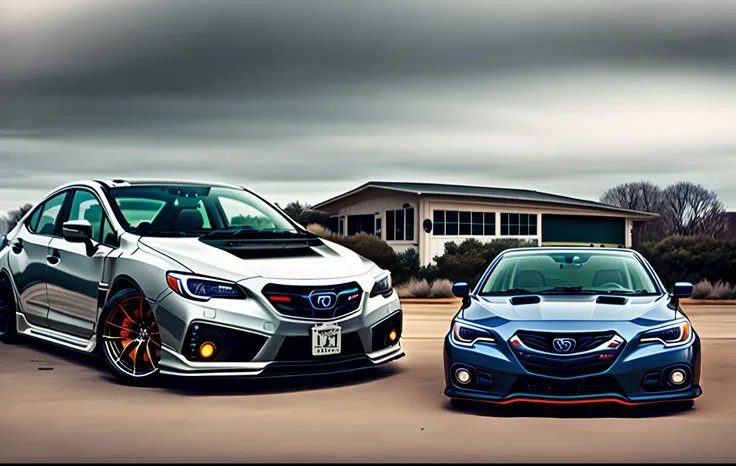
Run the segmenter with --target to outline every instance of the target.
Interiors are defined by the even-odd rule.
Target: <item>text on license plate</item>
[[[311,328],[312,336],[312,356],[318,356],[336,354],[341,353],[341,327],[336,324],[319,324]]]

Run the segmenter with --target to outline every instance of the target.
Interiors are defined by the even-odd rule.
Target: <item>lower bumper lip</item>
[[[628,406],[635,406],[677,402],[688,401],[693,401],[699,397],[660,400],[630,401],[614,397],[605,397],[589,399],[573,400],[554,400],[524,397],[519,397],[503,400],[488,400],[475,398],[455,397],[451,397],[452,399],[485,403],[500,405],[506,405],[514,403],[531,403],[555,405],[574,405],[600,403],[616,403]]]
[[[280,362],[271,361],[265,362],[236,363],[222,362],[194,362],[188,361],[175,351],[165,347],[162,348],[162,354],[166,353],[170,358],[167,363],[161,363],[161,374],[166,375],[192,377],[268,377],[270,372],[279,372],[278,368],[289,368],[288,374],[281,374],[290,376],[345,372],[353,370],[376,367],[405,356],[400,342],[393,346],[373,352],[346,358],[344,362],[355,361],[354,365],[349,364],[344,367],[332,360],[326,359],[322,368],[320,363]],[[329,366],[336,366],[333,370]]]

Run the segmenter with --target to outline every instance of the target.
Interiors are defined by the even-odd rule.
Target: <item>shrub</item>
[[[707,299],[720,300],[725,300],[729,299],[733,297],[735,292],[735,288],[728,283],[722,281],[718,281],[715,285],[713,285],[711,290],[707,296]]]
[[[637,248],[652,265],[667,288],[671,289],[676,281],[687,281],[695,283],[705,280],[715,284],[719,280],[730,283],[736,283],[736,239],[716,239],[706,236],[670,236],[655,244],[645,244]]]
[[[694,285],[693,289],[692,298],[697,299],[705,299],[709,296],[713,289],[713,285],[709,281],[705,280],[701,280]]]
[[[427,281],[422,279],[412,278],[408,282],[395,288],[399,296],[403,298],[425,298],[430,297],[431,289]]]
[[[452,288],[453,283],[446,279],[439,279],[432,282],[430,289],[431,297],[436,298],[446,298],[453,297]]]
[[[420,278],[420,259],[416,249],[411,248],[397,255],[395,268],[391,270],[394,284],[402,284],[407,282],[410,278],[415,277]]]

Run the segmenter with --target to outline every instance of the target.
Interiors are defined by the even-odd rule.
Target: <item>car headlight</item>
[[[167,275],[167,282],[170,288],[178,294],[187,298],[202,301],[206,301],[212,298],[219,298],[240,299],[245,298],[245,295],[240,287],[236,283],[188,274],[169,272]]]
[[[690,340],[692,331],[690,323],[686,320],[659,329],[647,332],[642,336],[641,343],[661,343],[668,347],[682,345],[688,343]]]
[[[390,296],[393,291],[391,275],[387,273],[387,275],[381,277],[376,280],[370,294],[370,297],[381,295],[385,297]]]
[[[461,322],[455,321],[453,325],[452,334],[452,338],[455,343],[462,346],[472,346],[478,342],[485,342],[494,343],[495,339],[490,331],[466,324]]]

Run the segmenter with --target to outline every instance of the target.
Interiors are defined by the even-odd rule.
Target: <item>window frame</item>
[[[385,211],[384,214],[386,219],[385,226],[385,235],[386,241],[414,242],[416,237],[415,233],[416,223],[416,208],[411,204],[410,206],[396,209],[390,209]],[[401,229],[401,239],[397,239],[398,225],[397,218],[402,216]],[[412,218],[410,222],[406,222],[408,218]],[[407,229],[410,223],[411,230]],[[400,211],[402,215],[397,215]],[[412,215],[408,215],[410,211]]]
[[[74,189],[70,187],[54,192],[46,197],[32,212],[28,218],[24,223],[24,225],[29,232],[34,235],[52,238],[58,238],[62,237],[61,230],[61,226],[63,223],[63,219],[66,214],[70,200],[69,193]],[[37,230],[40,219],[43,215],[43,211],[50,200],[54,199],[64,194],[64,198],[60,206],[60,210],[55,220],[52,234],[41,233]],[[30,225],[34,215],[39,212],[40,212],[38,219],[34,228],[32,229]]]
[[[432,220],[433,222],[432,235],[439,237],[497,237],[496,230],[497,211],[471,210],[437,209],[432,209]],[[450,217],[457,220],[448,223],[448,212],[452,214]],[[448,233],[448,224],[450,225],[455,233]],[[479,226],[481,234],[474,233]],[[474,222],[473,220],[478,218],[479,215],[481,222]],[[438,218],[443,218],[441,222],[437,221]],[[463,231],[469,231],[469,233],[463,233]],[[489,222],[485,221],[488,219],[492,220]]]
[[[74,197],[77,191],[85,191],[90,192],[97,201],[101,208],[103,217],[102,218],[101,229],[100,233],[102,236],[102,231],[104,228],[104,224],[106,221],[115,236],[115,244],[110,244],[100,240],[98,243],[114,249],[120,248],[120,233],[115,228],[110,220],[110,216],[105,207],[99,195],[91,188],[84,186],[76,186],[71,188],[67,191],[71,191],[71,195],[67,197],[66,204],[66,209],[62,212],[64,217],[64,218],[61,224],[69,220],[71,213],[71,209]]]
[[[499,236],[508,237],[522,237],[539,236],[539,213],[506,212],[499,212]],[[512,224],[512,216],[517,216],[517,222]],[[526,215],[526,222],[522,223],[522,217]],[[522,234],[523,228],[526,228],[526,234]],[[512,227],[516,228],[516,233],[513,233]],[[534,233],[531,233],[532,226],[534,229]],[[504,216],[506,216],[506,222],[504,222]],[[506,228],[506,233],[504,233],[504,228]]]

